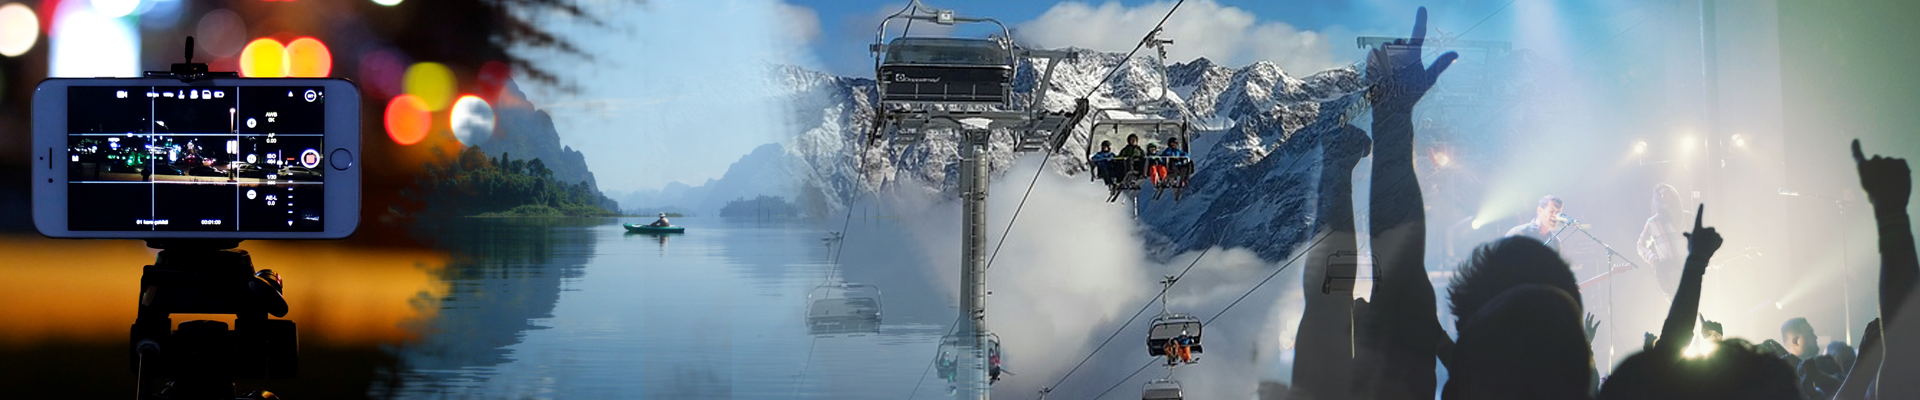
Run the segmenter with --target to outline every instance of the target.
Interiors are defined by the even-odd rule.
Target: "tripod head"
[[[249,253],[235,248],[240,240],[149,239],[147,246],[161,250],[154,264],[146,266],[141,281],[139,312],[130,334],[132,368],[137,375],[140,399],[277,399],[271,392],[258,391],[235,397],[233,380],[243,378],[293,378],[298,372],[297,332],[293,321],[268,317],[284,317],[288,312],[279,276],[270,270],[254,270]],[[178,313],[235,315],[233,330],[223,321],[199,320],[181,322],[175,331],[169,315]],[[154,378],[172,378],[172,383],[151,398],[147,382]]]
[[[284,317],[288,312],[279,276],[270,270],[254,270],[249,253],[235,248],[240,240],[149,239],[150,248],[162,249],[153,265],[144,266],[138,315],[130,334],[132,368],[137,375],[140,399],[235,399],[233,380],[241,378],[288,378],[296,376],[298,365],[297,334],[293,321],[268,317]],[[169,315],[178,313],[235,315],[232,331],[225,322],[210,320],[184,321],[175,330]],[[150,397],[148,381],[154,378],[171,378],[167,387]],[[270,392],[256,391],[237,398],[264,399],[279,398]]]

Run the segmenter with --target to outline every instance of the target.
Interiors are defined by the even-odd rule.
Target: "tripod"
[[[137,399],[279,399],[275,394],[260,389],[236,396],[234,379],[289,378],[297,374],[298,355],[295,323],[284,319],[268,319],[268,315],[281,318],[288,312],[279,276],[270,270],[254,271],[249,253],[235,248],[241,240],[220,240],[148,239],[148,247],[162,250],[153,265],[144,266],[138,315],[130,334],[130,355],[137,382]],[[174,331],[169,314],[232,314],[237,316],[232,331],[225,322],[208,320],[184,321]],[[172,379],[156,393],[149,382],[155,379]]]

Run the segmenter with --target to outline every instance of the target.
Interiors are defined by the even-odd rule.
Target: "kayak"
[[[629,224],[623,225],[626,230],[635,233],[684,233],[685,228],[677,226],[658,227],[640,224]]]

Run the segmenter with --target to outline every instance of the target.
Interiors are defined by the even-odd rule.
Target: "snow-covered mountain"
[[[1335,132],[1361,109],[1363,84],[1359,73],[1352,68],[1332,69],[1298,78],[1265,61],[1239,68],[1223,67],[1203,58],[1170,66],[1166,75],[1172,91],[1170,97],[1190,110],[1198,128],[1190,147],[1198,167],[1185,199],[1174,203],[1171,194],[1154,201],[1147,190],[1136,201],[1140,217],[1157,243],[1155,253],[1164,256],[1215,245],[1250,248],[1269,260],[1283,258],[1307,238],[1318,187],[1319,139]],[[958,140],[952,132],[930,132],[920,142],[900,148],[884,145],[867,147],[864,139],[872,127],[874,80],[867,78],[839,77],[795,67],[779,67],[772,86],[789,89],[791,141],[786,150],[795,160],[794,177],[801,182],[802,205],[836,213],[858,196],[884,191],[951,198],[957,186]],[[1126,107],[1162,97],[1162,77],[1153,57],[1131,59],[1102,85],[1100,81],[1125,55],[1073,49],[1074,59],[1062,61],[1055,71],[1045,106],[1055,110],[1071,109],[1074,99],[1093,90],[1089,99],[1094,109]],[[1059,153],[1052,156],[1047,166],[1060,174],[1083,174],[1088,167],[1083,154],[1092,120],[1081,123]],[[1023,105],[1029,99],[1047,60],[1024,60],[1017,71],[1016,96]],[[995,133],[990,160],[998,178],[1017,156],[1012,135]]]

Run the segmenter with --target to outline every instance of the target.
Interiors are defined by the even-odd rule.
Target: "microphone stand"
[[[1606,243],[1584,229],[1585,228],[1575,229],[1582,233],[1601,246],[1607,253],[1608,258],[1604,266],[1608,277],[1613,273],[1613,261],[1617,258],[1635,269],[1641,269],[1639,265],[1623,254],[1619,253]],[[1613,281],[1608,281],[1608,298],[1607,319],[1612,320],[1614,306],[1613,302],[1614,294],[1612,290],[1614,286]],[[1614,341],[1618,337],[1614,334],[1614,329],[1609,327],[1609,356],[1608,363],[1611,368],[1613,361]],[[1555,239],[1568,228],[1579,226],[1579,221],[1569,218],[1568,226],[1562,227],[1551,240]]]

